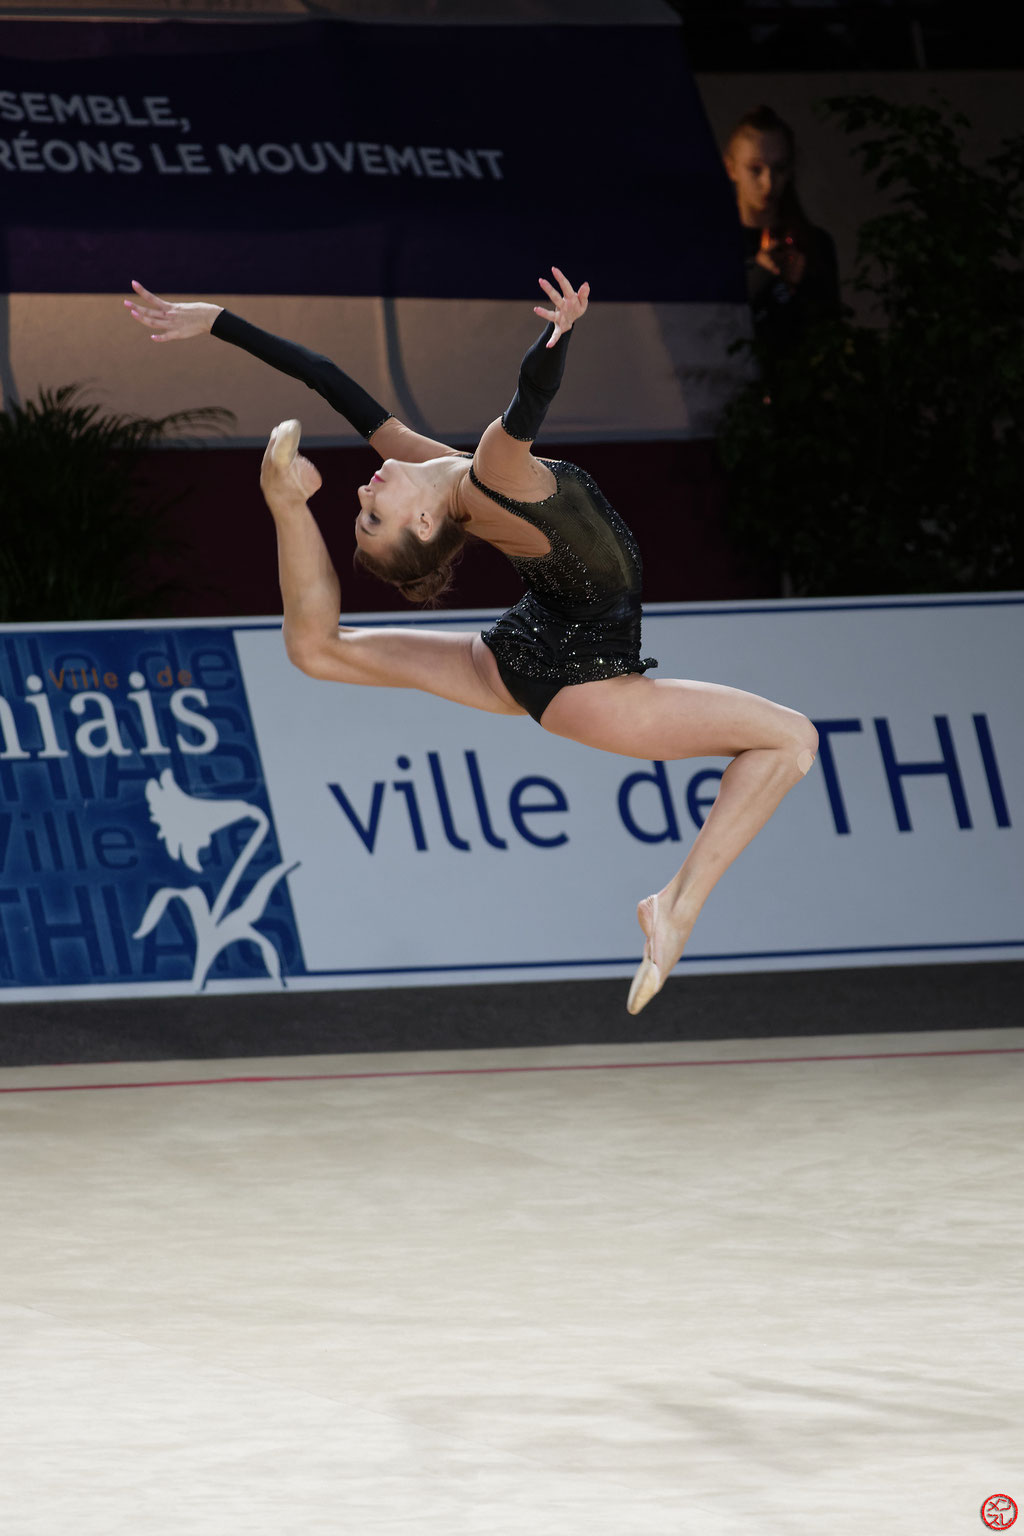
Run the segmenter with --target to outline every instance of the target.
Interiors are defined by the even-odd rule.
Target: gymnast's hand
[[[188,338],[209,332],[222,306],[204,303],[174,303],[161,299],[133,280],[132,286],[138,298],[123,301],[134,319],[148,328],[154,341],[169,341]]]
[[[554,308],[546,309],[541,306],[535,306],[535,314],[554,324],[554,331],[547,344],[548,348],[554,347],[561,335],[570,330],[574,322],[585,313],[588,305],[590,286],[588,282],[584,282],[578,291],[574,291],[562,272],[554,265],[551,270],[559,285],[560,292],[544,278],[538,280],[541,287],[548,295]]]

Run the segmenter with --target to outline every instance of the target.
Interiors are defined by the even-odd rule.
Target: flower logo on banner
[[[215,833],[246,819],[255,821],[254,831],[229,872],[211,906],[199,885],[182,888],[165,887],[154,894],[133,937],[140,940],[153,930],[173,899],[182,900],[191,917],[196,937],[196,953],[192,983],[201,990],[217,954],[233,943],[247,939],[258,946],[269,975],[284,985],[278,952],[268,938],[253,927],[264,911],[275,885],[298,866],[279,863],[262,875],[242,902],[232,909],[229,904],[242,876],[271,829],[269,819],[261,808],[241,800],[206,799],[190,795],[178,786],[169,767],[157,779],[148,780],[145,791],[151,817],[170,856],[196,872],[201,872],[199,853],[210,845]]]

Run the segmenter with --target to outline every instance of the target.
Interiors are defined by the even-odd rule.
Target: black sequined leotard
[[[528,586],[527,594],[481,637],[495,655],[502,680],[515,700],[538,721],[556,694],[565,686],[642,672],[657,664],[652,658],[639,659],[641,563],[633,535],[586,472],[569,462],[543,460],[556,476],[557,490],[541,502],[522,503],[492,490],[469,469],[474,484],[495,502],[545,533],[551,552],[538,558],[508,557]],[[275,337],[223,309],[213,322],[212,335],[243,349],[317,391],[368,439],[391,414],[332,361],[295,343]],[[548,348],[554,330],[550,324],[522,361],[516,393],[501,422],[510,436],[524,442],[533,442],[561,380],[569,332]]]
[[[640,659],[641,591],[642,566],[632,533],[585,471],[570,462],[542,460],[554,473],[558,488],[542,502],[518,502],[489,488],[470,470],[473,484],[500,505],[542,531],[550,543],[550,554],[538,557],[508,557],[529,588],[525,596],[481,636],[496,658],[501,678],[515,700],[538,721],[561,687],[632,673],[641,673],[658,664],[651,658]]]

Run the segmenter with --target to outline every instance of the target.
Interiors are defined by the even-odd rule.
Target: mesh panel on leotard
[[[493,500],[546,534],[551,553],[538,557],[508,557],[528,586],[527,594],[482,636],[498,662],[500,674],[513,697],[537,719],[562,687],[645,671],[657,662],[640,656],[642,566],[632,533],[585,471],[564,461],[545,461],[556,477],[556,491],[542,502],[522,503],[489,489],[470,469],[473,483]]]
[[[508,557],[533,592],[559,607],[588,605],[619,593],[639,596],[642,583],[642,567],[638,547],[630,529],[607,500],[591,477],[580,467],[567,462],[542,460],[556,477],[556,491],[540,502],[520,502],[495,491],[480,481],[471,467],[470,476],[473,484],[500,505],[545,533],[552,553],[539,557]]]

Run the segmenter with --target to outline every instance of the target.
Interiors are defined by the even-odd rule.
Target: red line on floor
[[[496,1075],[563,1072],[644,1070],[857,1061],[1024,1054],[1022,1047],[865,1053],[677,1061],[560,1064],[546,1066],[508,1066],[496,1067],[417,1069],[330,1073],[247,1075],[195,1079],[0,1087],[0,1094],[51,1093],[78,1091],[100,1091],[249,1084],[477,1075]]]

